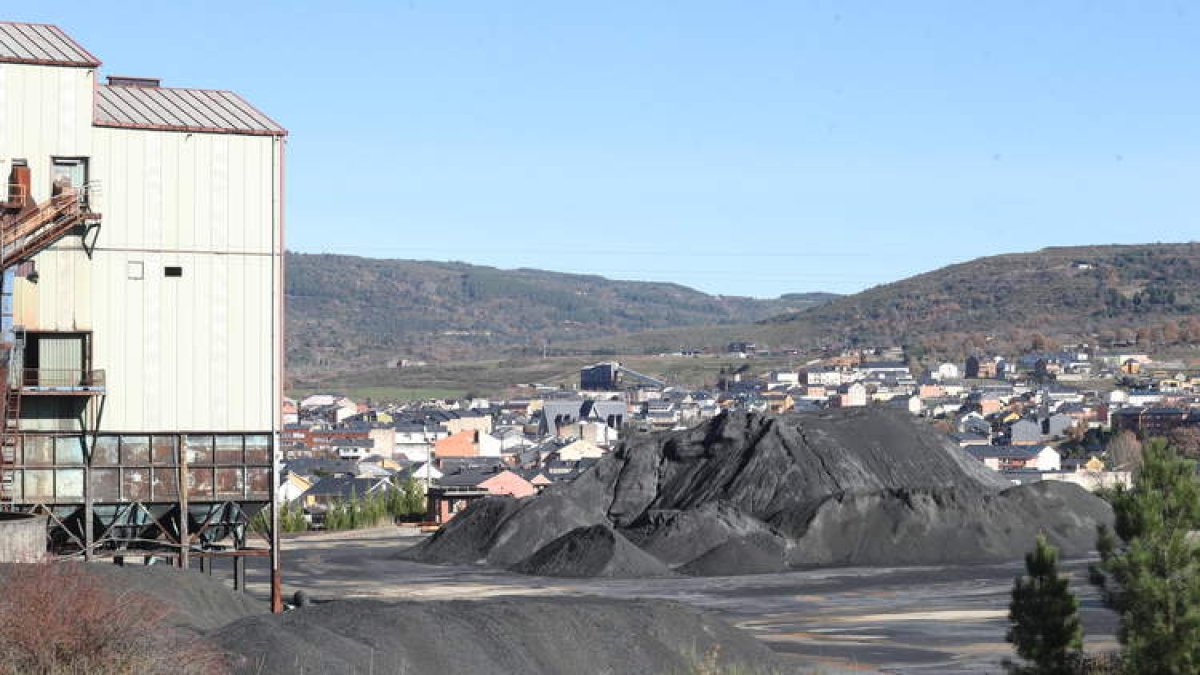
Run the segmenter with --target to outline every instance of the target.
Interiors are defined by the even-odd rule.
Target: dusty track
[[[385,599],[449,599],[512,596],[554,597],[588,595],[618,598],[658,598],[675,600],[714,612],[751,632],[778,652],[797,655],[822,666],[823,672],[999,672],[999,660],[1012,653],[1003,638],[1012,577],[1022,569],[1020,564],[887,568],[845,568],[734,577],[643,579],[554,579],[524,576],[477,566],[433,566],[397,560],[398,551],[420,540],[392,529],[308,535],[285,541],[286,589],[303,589],[319,598],[358,597]],[[1116,617],[1102,608],[1087,582],[1084,562],[1071,562],[1066,567],[1073,575],[1073,589],[1082,596],[1088,649],[1112,648]],[[250,569],[251,591],[261,596],[267,592],[265,570]]]

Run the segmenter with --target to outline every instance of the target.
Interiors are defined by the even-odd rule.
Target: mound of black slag
[[[1097,525],[1113,518],[1109,505],[1077,486],[1052,481],[1014,488],[936,431],[901,411],[863,408],[784,416],[725,413],[691,430],[634,437],[572,483],[551,486],[541,496],[520,500],[496,497],[475,503],[427,541],[403,554],[422,562],[485,563],[527,573],[556,576],[654,576],[668,571],[699,576],[773,572],[811,565],[880,565],[984,562],[1020,559],[1040,530],[1067,556],[1090,552]]]
[[[660,600],[621,600],[582,597],[569,599],[531,598],[458,601],[384,602],[372,600],[345,600],[296,609],[280,616],[264,615],[242,619],[219,630],[212,638],[230,654],[233,672],[260,675],[303,673],[466,673],[484,675],[583,673],[793,672],[788,663],[750,635],[694,608]]]

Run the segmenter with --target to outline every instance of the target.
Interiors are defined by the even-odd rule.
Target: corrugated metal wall
[[[39,370],[62,371],[81,371],[84,365],[82,353],[83,343],[81,336],[72,336],[68,337],[43,337],[38,340],[38,362],[37,366]]]
[[[92,367],[106,370],[108,391],[102,429],[123,432],[180,430],[253,431],[273,429],[278,412],[273,382],[278,382],[281,367],[272,337],[278,329],[272,274],[281,262],[277,215],[281,176],[276,165],[279,138],[91,127],[91,70],[0,64],[0,172],[7,176],[7,159],[29,158],[38,200],[48,197],[51,156],[90,156],[89,174],[103,186],[91,203],[104,219],[90,259],[72,235],[36,257],[39,281],[18,280],[15,290],[16,323],[30,331],[92,331]],[[167,266],[182,268],[182,277],[165,276]]]
[[[51,179],[49,158],[53,156],[91,156],[91,134],[93,70],[85,68],[57,68],[18,64],[0,64],[0,177],[7,179],[12,158],[30,159],[34,198],[40,201],[49,197]]]

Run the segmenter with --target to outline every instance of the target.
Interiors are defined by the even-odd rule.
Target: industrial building
[[[0,209],[4,404],[0,432],[0,510],[42,512],[50,517],[53,547],[90,556],[167,555],[179,564],[230,556],[240,577],[244,556],[276,553],[251,543],[247,525],[256,514],[271,512],[282,395],[284,128],[232,92],[165,87],[150,78],[99,77],[101,61],[56,26],[0,22],[0,175],[8,178]]]
[[[580,389],[584,391],[618,391],[624,389],[627,385],[626,377],[629,377],[629,384],[641,387],[650,387],[661,388],[667,386],[664,381],[638,372],[624,366],[618,362],[604,362],[581,368],[580,373]]]

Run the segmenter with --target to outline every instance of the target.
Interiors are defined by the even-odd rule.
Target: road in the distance
[[[1002,672],[1000,661],[1013,653],[1004,639],[1012,578],[1023,569],[1021,564],[907,568],[843,568],[754,576],[631,580],[558,579],[522,576],[480,567],[429,566],[398,560],[397,553],[419,540],[391,528],[356,532],[312,534],[285,540],[283,550],[285,592],[303,589],[317,599],[360,597],[407,599],[475,598],[502,595],[639,597],[673,599],[716,612],[759,637],[777,651],[798,655],[821,665],[821,671],[953,673]],[[1086,581],[1086,565],[1076,561],[1065,566],[1072,575],[1072,587],[1080,597],[1088,651],[1115,650],[1116,616],[1101,607],[1095,592]],[[254,562],[248,572],[249,590],[257,596],[267,596],[267,570]]]

